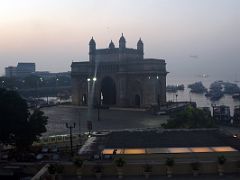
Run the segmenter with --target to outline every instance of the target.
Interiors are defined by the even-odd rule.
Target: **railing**
[[[35,176],[30,179],[33,180],[40,180],[45,178],[48,174],[48,170],[49,164],[46,164]]]
[[[70,140],[70,135],[68,134],[64,134],[62,135],[54,135],[46,137],[41,137],[39,141],[33,143],[33,145],[51,144],[60,143],[69,142]],[[84,135],[74,134],[72,136],[73,141],[83,140],[84,139]]]

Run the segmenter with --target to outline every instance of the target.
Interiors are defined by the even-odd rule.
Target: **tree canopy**
[[[167,123],[162,124],[162,128],[163,127],[167,129],[178,128],[185,128],[189,129],[194,128],[211,128],[215,127],[215,125],[214,121],[209,113],[203,110],[189,106],[189,107],[182,111],[172,115],[168,121]]]
[[[38,109],[37,109],[30,113],[28,109],[26,101],[16,92],[3,89],[0,89],[0,143],[14,145],[18,148],[22,148],[27,147],[30,145],[41,136],[41,133],[46,132],[46,127],[48,117],[44,116],[44,113]]]

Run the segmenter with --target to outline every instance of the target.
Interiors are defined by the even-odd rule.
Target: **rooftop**
[[[104,154],[113,154],[114,151],[117,154],[151,154],[158,153],[162,154],[169,153],[183,153],[206,152],[235,152],[240,150],[240,143],[239,138],[224,134],[224,133],[217,129],[181,129],[167,130],[159,128],[153,129],[147,129],[115,131],[95,134],[93,137],[89,138],[85,145],[80,149],[79,153],[82,154],[97,153],[101,152]]]
[[[177,130],[159,130],[137,131],[117,131],[110,133],[106,140],[105,148],[159,148],[182,147],[223,147],[230,146],[240,150],[240,141],[235,138],[227,136],[218,130],[216,129],[199,129],[189,130],[179,129]]]

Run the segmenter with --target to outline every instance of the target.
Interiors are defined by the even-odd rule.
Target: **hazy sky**
[[[4,67],[10,65],[16,65],[18,61],[27,62],[36,62],[37,66],[37,70],[46,70],[54,72],[59,71],[68,71],[72,61],[82,61],[88,59],[88,42],[93,35],[97,44],[97,48],[102,48],[107,47],[111,39],[112,39],[118,47],[118,41],[121,34],[123,32],[127,41],[127,47],[136,47],[137,40],[142,37],[145,47],[145,57],[162,58],[166,59],[168,69],[172,75],[191,75],[205,73],[212,75],[220,75],[230,77],[240,76],[240,0],[0,0],[0,74],[4,74]]]

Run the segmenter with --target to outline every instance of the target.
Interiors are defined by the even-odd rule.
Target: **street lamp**
[[[101,103],[100,105],[101,101],[100,103],[101,98],[102,97],[98,98],[98,102],[97,106],[98,112],[98,121],[100,121],[100,107]]]
[[[5,81],[3,79],[2,81],[2,86],[4,89],[4,85]]]
[[[22,82],[22,88],[25,88],[25,80],[20,81]]]
[[[101,91],[99,98],[98,99],[98,107],[97,105],[98,109],[98,121],[100,121],[100,107],[102,106],[103,96]]]
[[[73,150],[72,137],[72,129],[75,128],[75,121],[72,127],[71,125],[69,126],[67,122],[66,124],[66,129],[67,127],[70,131],[70,144],[71,152],[71,156],[73,156]]]
[[[213,113],[213,120],[215,117],[215,106],[217,105],[212,103],[211,105]]]
[[[43,82],[43,78],[41,76],[38,80],[37,78],[36,85],[36,95],[38,99],[39,97],[39,86],[40,88],[39,80],[41,84]],[[25,81],[24,80],[24,82],[25,82]]]

